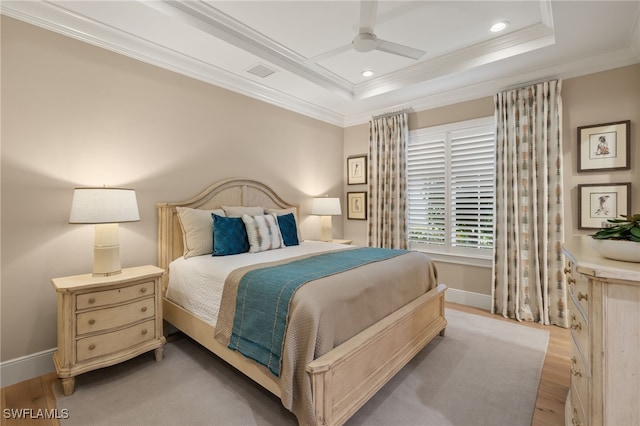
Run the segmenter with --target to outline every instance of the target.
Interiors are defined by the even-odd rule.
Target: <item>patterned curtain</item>
[[[370,140],[368,157],[369,169],[368,246],[375,247],[404,249],[408,247],[407,239],[406,196],[406,148],[408,136],[408,114],[404,112],[378,118],[374,117],[370,123]]]
[[[566,283],[563,272],[563,259],[561,248],[564,237],[562,158],[562,118],[561,81],[556,80],[495,94],[496,142],[496,198],[492,312],[518,320],[533,321],[567,327]]]

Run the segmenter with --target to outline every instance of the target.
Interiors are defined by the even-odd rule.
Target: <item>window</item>
[[[409,243],[412,248],[437,253],[470,257],[488,257],[492,256],[493,240],[494,186],[495,160],[495,136],[493,116],[488,118],[411,131],[407,148],[408,204],[408,221]]]

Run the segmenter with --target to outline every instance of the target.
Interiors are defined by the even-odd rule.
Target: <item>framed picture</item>
[[[357,156],[351,156],[347,158],[347,174],[348,172],[347,181],[347,185],[362,184],[367,184],[367,155],[359,155]]]
[[[367,192],[348,192],[347,195],[347,219],[363,220],[367,219]]]
[[[587,126],[578,127],[577,131],[578,133],[578,172],[591,171],[621,170],[630,169],[630,120]]]
[[[578,185],[578,201],[579,229],[601,229],[603,223],[610,219],[620,218],[621,215],[631,215],[631,183],[614,183],[610,184],[584,184]]]

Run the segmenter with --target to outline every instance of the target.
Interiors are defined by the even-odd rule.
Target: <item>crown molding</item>
[[[252,80],[242,78],[215,65],[82,16],[54,3],[38,1],[1,1],[0,8],[2,14],[93,45],[211,84],[340,127],[347,127],[368,122],[372,116],[393,109],[408,109],[420,111],[488,96],[510,87],[523,86],[523,82],[539,80],[541,75],[565,79],[640,63],[640,17],[636,17],[636,24],[629,37],[627,48],[584,58],[579,58],[537,69],[532,69],[477,83],[470,83],[464,80],[465,73],[457,73],[471,68],[475,61],[491,62],[490,56],[496,54],[508,56],[508,49],[536,48],[527,43],[549,43],[554,36],[550,27],[542,24],[523,30],[526,34],[516,34],[509,37],[502,37],[426,63],[437,69],[432,71],[420,64],[400,72],[403,78],[413,82],[418,74],[426,72],[442,77],[455,72],[456,88],[449,90],[433,89],[431,93],[408,101],[353,114],[341,114],[319,106],[301,98],[283,93]],[[364,98],[396,88],[389,78],[382,78],[354,87],[357,95]],[[543,21],[547,22],[552,17],[548,16]]]
[[[126,56],[171,71],[230,90],[261,101],[341,127],[344,125],[344,117],[340,114],[293,96],[278,91],[248,79],[244,79],[214,65],[157,44],[139,37],[77,14],[56,4],[45,2],[19,1],[12,2],[2,1],[0,5],[1,14]]]

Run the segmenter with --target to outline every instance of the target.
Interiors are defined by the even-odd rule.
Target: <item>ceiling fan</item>
[[[375,35],[374,31],[378,2],[377,0],[362,0],[360,3],[360,14],[359,31],[350,44],[342,46],[311,58],[306,61],[315,63],[353,48],[356,52],[369,52],[373,50],[377,50],[405,57],[416,60],[423,56],[426,52],[408,46],[380,39]]]

